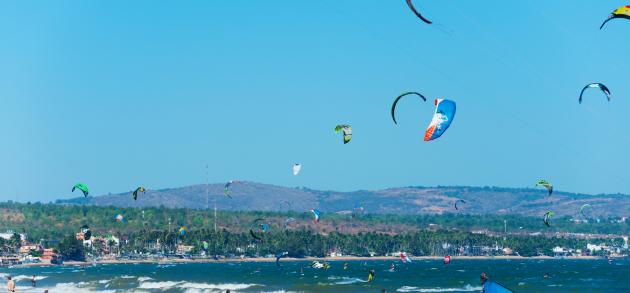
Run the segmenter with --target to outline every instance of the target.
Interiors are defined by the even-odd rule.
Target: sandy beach
[[[95,264],[171,264],[175,263],[179,264],[192,263],[209,263],[264,262],[275,262],[275,258],[239,258],[221,259],[217,260],[210,258],[194,258],[188,259],[162,258],[164,259],[146,260],[120,260],[108,259],[91,262],[68,261],[63,263],[64,266],[87,266]],[[587,260],[593,260],[602,259],[601,257],[591,256],[552,257],[546,256],[525,257],[519,256],[451,256],[451,261],[464,260],[559,260],[564,259]],[[315,257],[297,258],[282,258],[281,262],[290,261],[301,261],[305,262],[322,261],[399,261],[398,257],[387,256],[369,257],[344,256],[338,257],[329,257],[319,258]],[[421,256],[417,257],[411,257],[412,260],[442,260],[444,257],[436,256]],[[54,266],[47,263],[26,263],[18,266]]]

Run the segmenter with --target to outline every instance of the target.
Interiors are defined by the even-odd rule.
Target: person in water
[[[348,263],[346,261],[343,266],[343,268],[345,271],[348,267]]]
[[[13,281],[11,276],[8,276],[7,279],[7,291],[10,292],[16,292],[15,290],[15,286],[16,286],[14,281]]]
[[[487,274],[484,272],[483,271],[480,277],[480,279],[482,287],[483,287],[485,283],[488,279]]]
[[[372,282],[374,278],[375,274],[375,270],[374,269],[370,269],[369,272],[368,276],[368,280],[366,281],[371,282]]]
[[[36,287],[36,277],[37,276],[33,275],[31,281],[32,283],[32,287]]]

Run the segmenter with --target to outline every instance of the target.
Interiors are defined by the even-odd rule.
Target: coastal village
[[[218,255],[208,255],[203,246],[199,247],[191,245],[178,244],[174,247],[163,245],[158,240],[147,247],[147,252],[127,251],[125,247],[129,240],[124,237],[119,238],[112,235],[93,235],[87,241],[83,231],[78,231],[75,236],[77,241],[82,244],[86,254],[86,263],[109,262],[140,262],[199,261],[234,260],[275,260],[276,256],[272,254],[260,255],[250,252],[255,251],[255,244],[237,248],[240,254]],[[60,241],[52,240],[33,242],[28,240],[27,234],[6,230],[0,237],[8,243],[20,243],[12,248],[5,246],[0,257],[0,265],[4,266],[27,265],[56,265],[63,264],[65,257],[57,248]],[[324,258],[332,260],[336,259],[371,258],[385,259],[390,258],[395,259],[403,255],[413,258],[439,258],[444,256],[464,258],[485,258],[489,257],[506,258],[518,258],[523,257],[516,251],[509,247],[500,244],[501,237],[497,237],[497,241],[494,246],[457,246],[446,242],[436,248],[433,254],[428,256],[415,256],[403,251],[393,251],[387,254],[381,254],[371,251],[364,255],[357,255],[347,254],[339,248],[331,248]],[[623,239],[623,242],[616,242],[612,245],[594,241],[588,241],[585,247],[566,247],[556,246],[550,251],[542,253],[534,257],[545,258],[625,258],[630,256],[630,250],[627,236],[577,233],[557,233],[553,237],[568,237],[580,239]],[[497,236],[494,232],[484,231],[473,231],[473,233]],[[529,236],[537,236],[541,233],[529,233]],[[311,256],[304,259],[317,259]]]

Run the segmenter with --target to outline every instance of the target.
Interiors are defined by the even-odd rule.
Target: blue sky
[[[612,20],[602,32],[598,25],[623,1],[418,1],[418,7],[435,25],[425,25],[408,10],[404,1],[233,1],[7,1],[0,3],[0,65],[0,183],[0,200],[43,201],[74,197],[69,188],[78,181],[89,185],[93,195],[130,191],[141,184],[152,190],[205,182],[204,165],[209,164],[209,182],[223,182],[235,178],[281,185],[343,190],[372,189],[413,185],[487,185],[517,187],[533,186],[540,177],[550,180],[560,190],[594,193],[630,193],[627,168],[630,164],[630,79],[628,58],[630,21]],[[407,98],[399,103],[397,127],[392,122],[388,111],[395,96],[409,90],[421,92],[431,100],[439,96],[457,101],[458,111],[451,128],[440,139],[426,144],[422,139],[434,105]],[[577,104],[580,89],[589,82],[604,82],[613,92],[613,102],[607,103],[600,92],[589,90],[582,105]],[[337,123],[352,123],[355,135],[347,146],[333,130]],[[290,172],[293,162],[303,163],[302,173],[295,178]]]

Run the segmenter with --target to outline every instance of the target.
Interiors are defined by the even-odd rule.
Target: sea
[[[85,266],[60,266],[0,268],[0,273],[5,281],[8,274],[17,280],[17,292],[69,292],[227,292],[325,292],[378,292],[440,292],[479,292],[481,288],[479,275],[485,271],[490,279],[518,292],[630,292],[630,260],[582,260],[578,259],[460,260],[454,259],[447,266],[440,260],[416,260],[411,263],[403,263],[399,261],[348,261],[346,270],[343,261],[330,261],[331,266],[328,270],[311,268],[309,261],[282,261],[279,266],[272,262],[197,263],[177,264],[101,264]],[[373,282],[367,282],[368,272],[373,268],[375,275]],[[36,275],[36,287],[32,287],[31,281],[32,275]]]

